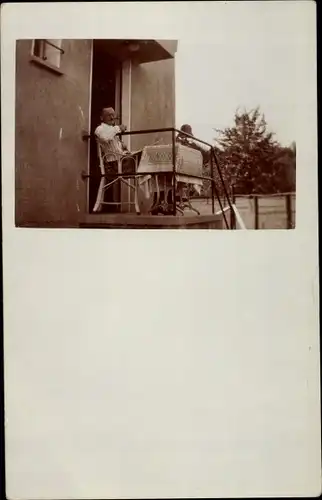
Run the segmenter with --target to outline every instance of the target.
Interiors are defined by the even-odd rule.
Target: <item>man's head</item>
[[[109,125],[114,125],[115,123],[116,115],[114,109],[111,107],[107,107],[109,108],[104,108],[102,109],[101,118],[102,122],[103,122]]]
[[[188,124],[183,124],[185,125],[182,125],[180,129],[181,131],[186,133],[190,135],[193,135],[192,131],[192,127]]]

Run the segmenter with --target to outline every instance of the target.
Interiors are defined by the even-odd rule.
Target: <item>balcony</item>
[[[173,59],[177,50],[177,41],[173,40],[140,40],[128,39],[130,40],[121,39],[101,40],[97,39],[95,42],[96,46],[110,55],[116,58],[120,61],[124,61],[130,59],[138,64],[158,61],[170,59]]]
[[[230,195],[224,182],[219,164],[217,160],[213,146],[201,140],[175,128],[124,131],[121,135],[151,134],[157,132],[171,132],[172,138],[172,144],[147,147],[163,149],[154,152],[155,159],[151,152],[144,157],[148,159],[148,163],[144,162],[141,169],[141,160],[139,165],[134,161],[135,169],[130,173],[126,173],[122,168],[122,160],[119,160],[118,173],[106,172],[102,152],[99,153],[99,162],[101,170],[100,185],[96,202],[92,213],[85,214],[80,222],[80,228],[105,228],[168,229],[236,229],[236,209],[231,200]],[[135,201],[129,203],[134,205],[137,212],[127,211],[120,213],[99,213],[101,205],[128,205],[128,201],[119,200],[110,202],[104,201],[103,190],[108,188],[116,182],[123,182],[127,186],[130,179],[149,177],[155,179],[160,175],[165,176],[170,184],[164,187],[164,201],[159,205],[159,197],[151,209],[142,212],[138,204],[138,198],[134,197]],[[211,205],[210,210],[203,214],[193,207],[188,197],[184,205],[188,207],[190,213],[185,213],[182,204],[182,198],[179,194],[179,205],[177,201],[177,179],[180,183],[180,177],[182,183],[196,184],[196,180],[210,182],[211,194]],[[210,176],[206,176],[201,173],[196,174],[192,171],[184,170],[183,166],[195,166],[194,159],[191,163],[191,153],[190,148],[185,147],[185,153],[181,148],[180,152],[185,156],[177,156],[178,152],[176,144],[175,133],[179,133],[209,147]],[[171,191],[170,203],[165,193],[169,186]],[[90,179],[92,175],[83,173],[82,177],[85,181]],[[215,213],[215,198],[217,199],[220,209]],[[216,182],[214,174],[216,168],[219,176]],[[157,212],[163,215],[153,215],[155,206]],[[158,187],[155,193],[161,194]],[[225,214],[230,211],[230,218]],[[164,202],[167,206],[164,212]],[[101,145],[97,148],[101,152]],[[133,190],[137,194],[137,187]],[[187,154],[190,159],[190,164],[187,158]],[[152,169],[147,170],[151,164]],[[224,202],[228,203],[224,208]],[[85,137],[91,139],[90,135]],[[200,169],[200,161],[198,163]]]

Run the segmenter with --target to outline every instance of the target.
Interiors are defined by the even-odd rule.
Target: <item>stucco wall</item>
[[[87,192],[88,182],[81,180],[81,171],[88,171],[88,156],[89,142],[82,140],[82,131],[89,131],[89,113],[91,85],[91,62],[92,40],[63,40],[62,75],[54,74],[46,68],[36,65],[30,61],[32,40],[17,41],[16,56],[16,142],[15,148],[16,170],[16,225],[41,226],[78,226],[78,222],[87,211]],[[123,89],[123,106],[125,111],[128,105],[129,128],[133,130],[166,127],[172,127],[175,123],[175,102],[174,59],[136,65],[132,63],[129,81],[124,76]],[[171,134],[153,134],[144,136],[132,136],[130,149],[134,150],[162,138],[165,144],[171,141]]]
[[[175,127],[175,63],[173,58],[168,60],[148,63],[137,65],[132,65],[131,76],[131,87],[132,91],[131,110],[131,130]],[[139,135],[131,137],[131,146],[132,150],[138,149],[147,144],[151,144],[161,138],[165,144],[171,142],[171,133],[157,134],[148,134],[143,136]]]
[[[16,164],[16,225],[35,223],[57,222],[57,225],[77,226],[80,215],[86,210],[86,184],[80,178],[81,170],[87,170],[88,152],[88,143],[82,140],[82,129],[88,130],[90,89],[91,40],[63,40],[64,55],[62,61],[63,75],[58,75],[30,62],[31,40],[17,41],[16,54],[16,142],[15,146]]]

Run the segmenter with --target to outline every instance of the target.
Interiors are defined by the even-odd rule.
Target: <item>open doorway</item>
[[[107,107],[113,107],[118,115],[121,116],[121,63],[110,55],[107,50],[107,40],[104,45],[101,40],[93,40],[92,75],[91,108],[91,133],[93,134],[96,128],[100,123],[100,117],[102,108]],[[97,152],[97,148],[94,138],[90,142],[90,157],[89,172],[91,176],[89,183],[89,190],[88,197],[89,207],[89,212],[92,212],[96,199],[100,178],[100,173]],[[118,206],[114,205],[103,205],[102,211],[111,213],[118,211]],[[113,189],[108,189],[105,194],[105,201],[113,201]]]

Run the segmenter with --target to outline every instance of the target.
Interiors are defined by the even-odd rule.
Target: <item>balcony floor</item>
[[[123,229],[127,228],[136,229],[223,229],[222,217],[217,215],[191,215],[187,216],[155,215],[117,214],[98,214],[85,215],[79,226],[83,228],[108,228]]]

